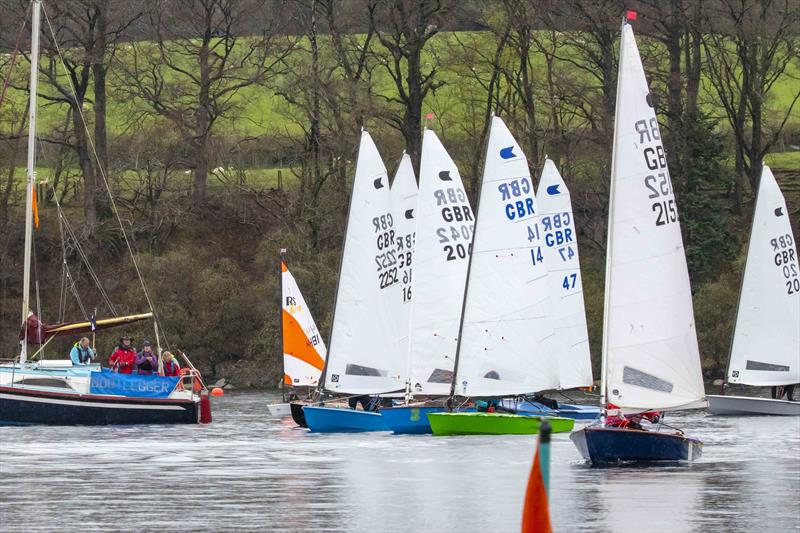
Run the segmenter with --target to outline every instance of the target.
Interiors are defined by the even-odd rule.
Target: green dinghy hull
[[[573,428],[575,420],[568,418],[523,416],[503,413],[465,412],[440,412],[427,414],[433,434],[438,436],[455,435],[497,435],[520,434],[538,434],[541,422],[546,419],[550,424],[552,433],[570,432]]]

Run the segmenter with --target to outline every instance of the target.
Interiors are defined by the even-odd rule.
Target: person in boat
[[[630,415],[623,415],[623,414],[611,416],[606,419],[606,426],[634,430],[647,431],[642,424],[642,420],[647,420],[652,424],[657,424],[663,417],[663,413],[655,411],[649,411]],[[610,409],[619,409],[612,404],[608,404]]]
[[[177,361],[174,357],[171,352],[165,351],[162,355],[162,371],[164,376],[180,376],[180,366]]]
[[[350,408],[356,410],[360,403],[363,411],[370,411],[370,397],[367,395],[362,395],[360,396],[353,396],[348,399],[348,404]]]
[[[109,364],[113,371],[123,374],[132,374],[136,363],[136,352],[132,344],[134,339],[130,336],[122,336],[116,349],[109,358]]]
[[[73,346],[70,352],[70,358],[74,366],[82,366],[91,364],[96,355],[90,346],[90,341],[86,336],[77,341]]]
[[[148,340],[144,340],[142,346],[142,351],[136,354],[136,365],[137,373],[141,375],[152,375],[158,372],[158,359],[156,355],[152,350],[151,344]]]
[[[773,386],[771,389],[771,395],[773,399],[783,399],[784,395],[788,401],[794,401],[794,395],[795,383],[790,385],[782,386]]]

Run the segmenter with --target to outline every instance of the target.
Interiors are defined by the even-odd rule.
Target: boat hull
[[[289,404],[290,408],[290,413],[294,422],[301,427],[308,427],[307,424],[304,412],[304,408],[307,404],[300,402],[292,402]]]
[[[428,413],[444,412],[445,406],[400,406],[398,407],[384,408],[380,409],[380,413],[383,418],[385,423],[394,434],[428,434],[432,433],[431,427],[427,417]]]
[[[527,416],[545,416],[566,418],[570,418],[576,420],[595,420],[600,418],[600,408],[597,406],[591,406],[572,404],[565,404],[559,403],[559,408],[555,409],[546,406],[538,402],[525,401],[521,402],[506,399],[502,401],[501,405],[506,409],[513,411],[517,414]]]
[[[280,403],[278,404],[268,404],[267,409],[270,415],[283,417],[284,416],[291,416],[291,408],[289,403]]]
[[[587,427],[571,433],[570,438],[583,457],[594,466],[612,466],[627,463],[672,464],[696,460],[702,453],[702,442],[684,435],[618,428],[594,427]]]
[[[451,435],[491,435],[514,434],[538,434],[541,423],[545,419],[549,421],[553,433],[567,432],[572,430],[575,420],[564,418],[523,416],[512,414],[478,412],[474,413],[456,412],[429,413],[428,417],[433,434],[438,436]]]
[[[93,395],[64,394],[7,387],[0,387],[0,425],[121,425],[144,424],[190,424],[199,423],[200,407],[199,399],[186,400],[164,399],[149,399]]]
[[[708,395],[706,397],[709,403],[708,408],[709,412],[716,415],[744,416],[751,415],[770,415],[793,416],[800,416],[800,401],[793,401],[763,398],[736,396]]]
[[[316,406],[306,405],[303,410],[307,427],[313,432],[339,433],[344,432],[348,433],[357,432],[389,431],[389,427],[380,413],[356,410],[347,408]]]

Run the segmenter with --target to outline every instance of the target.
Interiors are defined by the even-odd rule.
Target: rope
[[[2,89],[0,92],[0,108],[2,108],[2,104],[4,100],[7,89],[10,84],[12,73],[13,73],[20,46],[22,35],[27,23],[27,16],[32,6],[29,4],[22,22],[10,63],[8,74],[5,78]]]
[[[151,298],[144,282],[134,251],[124,227],[116,202],[110,188],[106,173],[99,159],[93,139],[89,130],[88,125],[80,105],[74,106],[78,112],[87,135],[87,139],[95,159],[97,163],[97,167],[101,176],[110,200],[113,212],[120,226],[124,240],[130,254],[134,268],[142,288],[146,301],[155,321],[158,322],[158,316]],[[48,14],[44,4],[42,4],[42,12],[43,12],[58,55],[61,60],[61,66],[66,77],[75,102],[77,105],[78,99],[74,86],[65,66],[65,62]]]

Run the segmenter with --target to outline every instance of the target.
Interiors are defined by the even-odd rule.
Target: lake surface
[[[398,532],[519,532],[522,501],[534,450],[535,436],[448,437],[396,436],[389,434],[310,434],[290,421],[270,418],[264,406],[280,397],[273,394],[230,391],[226,397],[214,400],[214,423],[207,426],[55,427],[0,428],[0,528],[3,532],[41,530],[234,530]],[[670,532],[800,531],[800,418],[723,418],[697,412],[668,416],[666,421],[705,441],[704,455],[697,463],[685,467],[592,469],[586,466],[565,433],[553,437],[551,475],[551,516],[557,531]]]

